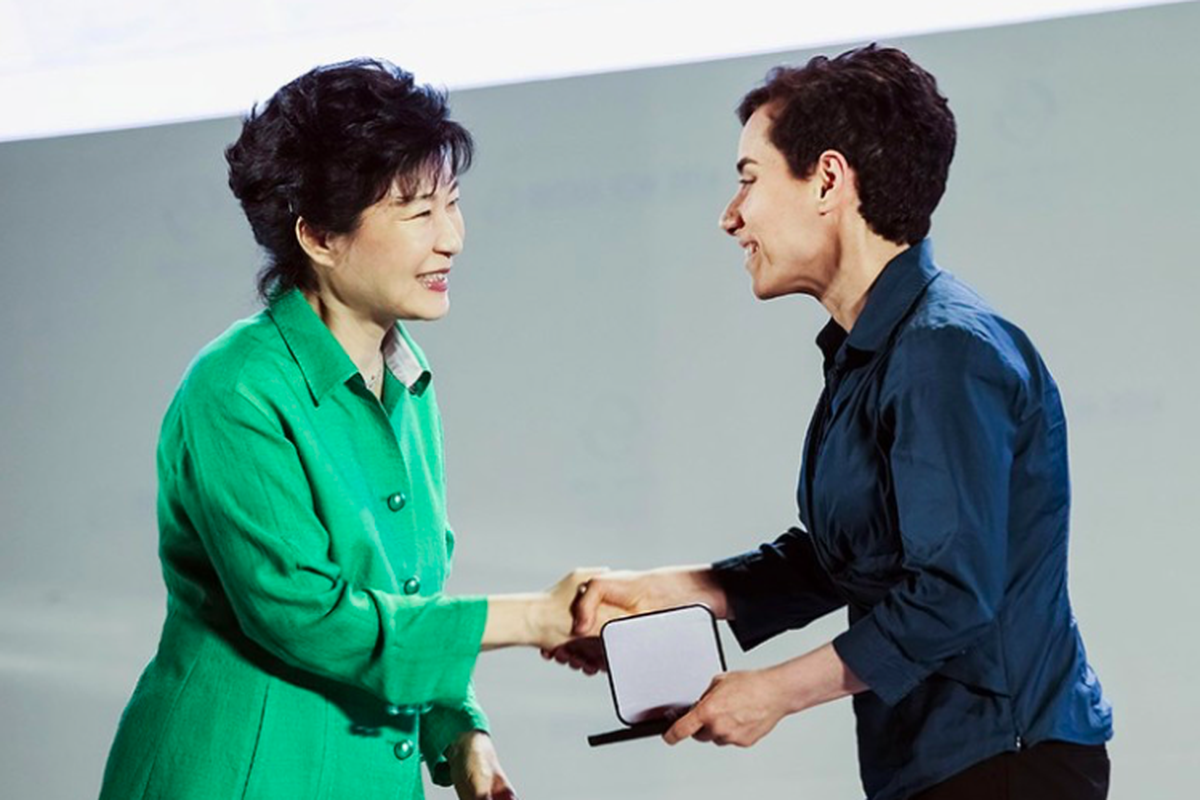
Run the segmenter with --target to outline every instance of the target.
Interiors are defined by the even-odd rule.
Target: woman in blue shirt
[[[862,782],[870,800],[1105,798],[1110,764],[1103,744],[1111,735],[1111,710],[1087,661],[1066,591],[1069,496],[1065,418],[1056,385],[1027,336],[933,261],[929,220],[944,191],[956,138],[955,120],[933,77],[898,50],[871,46],[795,68],[777,68],[741,101],[738,191],[722,215],[721,226],[740,243],[757,298],[811,294],[831,313],[819,339],[826,383],[806,436],[797,497],[801,524],[754,551],[710,565],[593,578],[576,609],[576,632],[594,630],[593,611],[603,599],[636,611],[701,601],[727,620],[745,649],[846,606],[850,628],[822,648],[767,669],[719,675],[702,700],[664,736],[671,744],[686,738],[749,746],[768,733],[783,716],[853,694]]]

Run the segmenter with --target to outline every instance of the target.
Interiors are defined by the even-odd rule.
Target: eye
[[[405,219],[414,220],[418,219],[425,218],[432,216],[432,210],[426,210],[415,214]]]

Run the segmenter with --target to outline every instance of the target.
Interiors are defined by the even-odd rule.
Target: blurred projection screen
[[[819,6],[775,0],[741,0],[732,14],[728,4],[700,4],[678,0],[457,0],[451,3],[384,0],[341,0],[332,15],[329,4],[312,0],[211,0],[202,4],[172,4],[139,0],[114,0],[100,4],[83,0],[0,0],[0,142],[235,115],[311,66],[367,55],[387,58],[416,73],[420,80],[457,89],[614,71],[978,27],[1158,4],[1136,0],[985,0],[966,4],[917,0],[901,4],[872,0],[851,0]]]

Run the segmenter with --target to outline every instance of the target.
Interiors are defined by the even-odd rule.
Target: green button
[[[402,493],[396,492],[387,498],[388,508],[394,512],[401,510],[406,504],[406,498]]]
[[[415,595],[420,591],[421,585],[419,579],[415,577],[412,577],[405,581],[403,585],[403,590],[406,595]]]
[[[402,761],[411,757],[414,751],[414,746],[410,740],[403,740],[395,744],[394,749],[394,754],[396,758]]]
[[[423,704],[390,704],[385,707],[385,710],[388,715],[393,717],[404,716],[411,716],[428,712],[433,706],[429,703]]]

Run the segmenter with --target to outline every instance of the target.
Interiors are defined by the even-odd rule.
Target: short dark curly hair
[[[280,88],[261,109],[256,105],[245,118],[239,138],[225,150],[230,188],[241,204],[258,244],[265,250],[266,262],[258,275],[258,293],[264,303],[293,288],[316,289],[315,273],[294,232],[298,217],[326,233],[347,234],[357,229],[363,211],[384,196],[394,182],[407,194],[429,173],[438,181],[447,169],[453,176],[468,170],[475,150],[469,131],[450,119],[446,93],[416,83],[411,74],[384,60],[357,59],[315,68]]]
[[[801,180],[810,177],[822,151],[838,150],[856,172],[861,215],[875,233],[897,244],[916,244],[928,234],[933,213],[943,195],[956,143],[956,121],[934,78],[900,50],[870,45],[842,53],[834,58],[815,56],[802,67],[777,66],[767,74],[764,84],[747,93],[736,110],[743,125],[759,107],[768,106],[771,117],[770,141],[784,156],[792,173]]]

